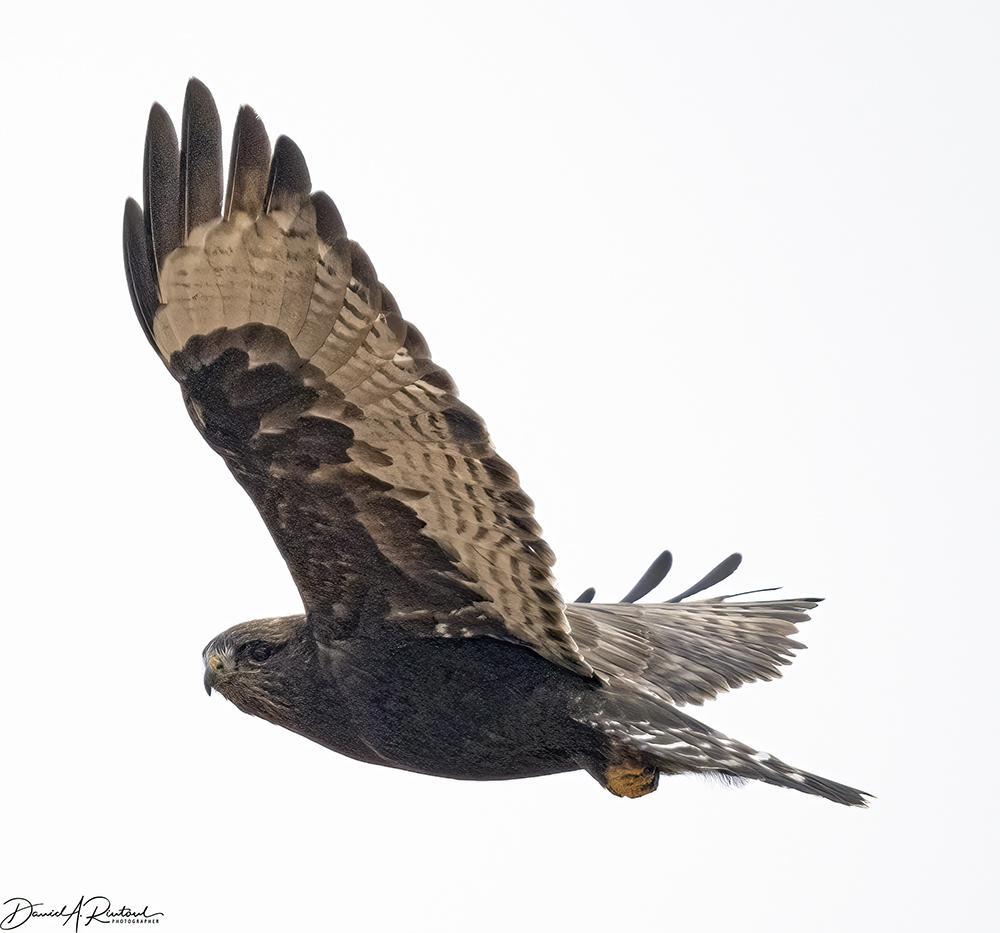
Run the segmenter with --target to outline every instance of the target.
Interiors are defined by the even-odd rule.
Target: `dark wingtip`
[[[338,240],[346,236],[346,228],[340,213],[334,202],[326,192],[319,191],[312,194],[311,198],[316,214],[316,227],[318,235],[327,246],[331,246]]]
[[[190,77],[186,86],[186,96],[194,94],[206,96],[211,99],[211,94],[208,88],[201,80],[194,76]]]
[[[661,583],[671,568],[673,559],[670,551],[665,550],[655,559],[639,580],[620,602],[625,603],[633,603],[647,595]]]
[[[583,591],[580,595],[574,602],[579,603],[588,603],[592,602],[596,594],[595,590],[592,586]]]
[[[354,241],[347,240],[350,246],[351,276],[363,289],[361,295],[375,313],[379,313],[383,311],[381,304],[382,294],[382,288],[379,282],[375,268],[368,254]],[[401,318],[398,323],[402,324]]]
[[[180,156],[180,227],[185,238],[195,227],[220,217],[222,200],[222,161],[221,124],[214,98],[203,82],[192,77],[188,82],[184,99]]]
[[[154,316],[159,302],[154,270],[148,252],[142,209],[134,199],[128,198],[125,204],[123,220],[123,256],[129,292],[136,315],[149,342],[155,347],[152,329]]]
[[[668,602],[675,603],[705,590],[727,579],[740,566],[743,556],[739,553],[733,553],[721,562],[700,580],[682,593],[672,598]]]
[[[178,209],[179,191],[179,152],[176,132],[167,111],[158,103],[153,103],[149,114],[145,144],[143,178],[144,222],[150,253],[155,259],[157,269],[161,269],[166,258],[180,243],[181,237]]]
[[[225,218],[229,218],[233,211],[242,211],[255,218],[263,210],[267,192],[271,160],[270,141],[263,123],[251,106],[244,105],[239,108],[234,131],[225,201]]]
[[[311,180],[305,159],[300,149],[289,137],[282,135],[277,139],[272,157],[270,173],[265,201],[265,211],[270,212],[276,210],[297,211],[311,190]]]

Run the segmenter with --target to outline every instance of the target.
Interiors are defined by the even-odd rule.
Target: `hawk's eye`
[[[247,652],[251,659],[258,662],[263,662],[267,660],[273,652],[272,646],[265,642],[261,641],[253,641],[247,647]]]

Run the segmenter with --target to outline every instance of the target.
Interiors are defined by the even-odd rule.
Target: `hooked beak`
[[[213,687],[216,685],[220,672],[225,668],[223,660],[219,654],[213,654],[207,660],[205,666],[205,670],[203,682],[207,695],[211,695]]]

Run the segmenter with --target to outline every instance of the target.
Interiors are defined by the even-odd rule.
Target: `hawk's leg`
[[[603,787],[618,797],[637,798],[651,793],[657,789],[659,774],[659,768],[644,765],[634,760],[619,760],[612,762],[606,760],[598,762],[589,762],[583,766]]]
[[[656,790],[659,777],[659,769],[635,765],[622,764],[608,766],[604,773],[602,782],[604,787],[612,793],[620,797],[635,798],[647,795]]]

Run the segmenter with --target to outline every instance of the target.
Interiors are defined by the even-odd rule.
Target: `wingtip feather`
[[[179,183],[179,148],[175,128],[165,109],[157,102],[150,107],[145,143],[143,179],[144,223],[150,254],[154,257],[157,269],[161,269],[166,258],[180,243],[181,237],[178,211]]]
[[[267,194],[271,161],[271,146],[264,124],[252,107],[243,104],[239,109],[234,130],[224,208],[224,216],[228,219],[234,211],[242,211],[255,218],[263,210]]]
[[[265,201],[265,211],[270,212],[277,210],[298,211],[304,199],[309,196],[311,189],[311,180],[305,159],[299,147],[289,137],[282,135],[276,141],[271,162],[270,173]]]
[[[338,208],[330,196],[325,191],[318,191],[313,193],[311,197],[316,215],[316,228],[319,236],[327,246],[331,246],[338,240],[347,236],[346,228]]]
[[[673,559],[671,551],[665,550],[659,554],[626,596],[622,598],[621,603],[634,603],[645,596],[659,585],[669,572],[672,566]]]
[[[197,226],[220,217],[222,200],[222,164],[221,121],[213,96],[204,83],[192,76],[187,85],[183,109],[180,154],[180,228],[185,239]]]
[[[123,255],[128,287],[134,310],[145,335],[151,344],[155,347],[152,329],[155,312],[158,306],[158,297],[152,264],[148,255],[142,209],[134,199],[128,198],[125,203],[123,219]]]
[[[741,553],[733,552],[696,583],[683,592],[672,598],[667,602],[675,603],[708,589],[723,581],[733,574],[740,566],[743,559]]]

